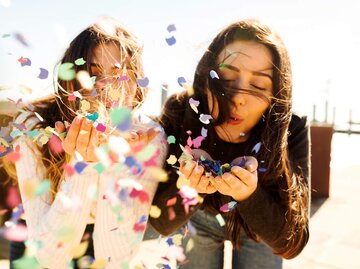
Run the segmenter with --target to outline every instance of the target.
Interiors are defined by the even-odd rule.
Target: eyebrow
[[[273,80],[273,77],[270,75],[266,73],[265,73],[261,71],[272,70],[272,67],[271,67],[258,71],[252,71],[251,73],[258,76],[263,76],[267,77],[271,80]],[[241,70],[234,66],[229,64],[228,64],[223,63],[219,64],[220,71],[223,68],[227,68],[231,70],[237,72],[241,72],[239,71]]]

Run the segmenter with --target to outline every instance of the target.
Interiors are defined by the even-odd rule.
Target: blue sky
[[[97,17],[104,15],[112,16],[134,32],[140,39],[144,47],[144,61],[146,74],[150,80],[150,88],[149,103],[146,107],[150,113],[158,114],[160,102],[160,87],[161,83],[169,85],[169,94],[181,90],[177,83],[177,78],[182,76],[191,81],[197,62],[211,40],[223,27],[237,20],[249,17],[255,17],[274,27],[284,40],[287,46],[292,60],[294,83],[294,109],[310,116],[313,104],[317,104],[319,111],[323,109],[324,100],[328,98],[330,107],[337,106],[337,118],[347,117],[349,108],[356,110],[360,96],[357,81],[360,58],[360,18],[359,14],[360,6],[357,1],[343,0],[326,1],[306,0],[231,0],[215,1],[211,0],[183,1],[174,0],[142,1],[118,0],[88,1],[82,0],[64,1],[40,0],[0,0],[0,100],[8,97],[29,99],[50,93],[52,79],[41,80],[37,78],[40,67],[52,71],[57,61],[64,51],[67,43],[84,28],[95,21]],[[14,38],[14,33],[21,33],[29,43],[29,47],[24,46]],[[22,67],[17,60],[22,56],[31,59],[33,65]],[[174,35],[177,41],[175,45],[169,47],[164,39]],[[176,31],[169,33],[166,29],[169,24],[175,24]],[[32,94],[23,86],[18,85],[24,85],[32,89]]]

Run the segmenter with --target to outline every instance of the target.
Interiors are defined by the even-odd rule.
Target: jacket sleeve
[[[21,157],[16,163],[16,167],[19,187],[25,214],[29,239],[34,243],[40,243],[35,255],[40,264],[47,268],[65,268],[67,263],[72,259],[73,248],[79,244],[83,235],[88,219],[90,213],[92,201],[87,194],[88,189],[91,184],[97,184],[97,176],[93,173],[89,173],[86,168],[81,174],[75,174],[70,177],[66,175],[64,180],[63,189],[57,193],[53,202],[51,202],[50,195],[50,190],[40,195],[36,195],[36,191],[44,180],[46,175],[44,166],[41,161],[41,155],[31,141],[19,140],[15,146],[19,144]]]
[[[294,115],[290,124],[289,130],[290,132],[288,140],[289,164],[290,162],[292,177],[292,188],[297,188],[297,197],[300,207],[301,214],[294,214],[288,211],[286,206],[275,197],[273,190],[263,187],[259,185],[255,192],[245,201],[238,204],[237,209],[246,224],[255,233],[267,244],[273,249],[274,253],[288,259],[293,258],[299,254],[308,242],[309,236],[309,226],[308,226],[310,202],[310,182],[309,173],[310,169],[309,152],[309,129],[304,118],[300,118]],[[289,195],[286,191],[281,195]],[[286,197],[282,199],[288,200]]]

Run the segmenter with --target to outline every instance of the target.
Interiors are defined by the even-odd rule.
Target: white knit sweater
[[[31,185],[37,186],[45,177],[45,168],[40,160],[41,153],[31,143],[29,139],[18,139],[17,143],[20,147],[21,158],[16,163],[17,175],[26,218],[29,240],[40,241],[42,246],[36,251],[35,255],[41,265],[47,268],[55,269],[66,268],[73,257],[74,247],[78,246],[84,233],[86,225],[91,222],[90,213],[96,212],[93,238],[94,240],[95,260],[107,260],[105,269],[120,268],[128,263],[137,252],[144,233],[134,231],[134,224],[138,222],[142,216],[148,217],[151,202],[157,187],[158,181],[151,172],[145,168],[145,172],[139,177],[133,179],[140,183],[149,196],[150,200],[144,203],[137,198],[128,198],[124,201],[117,199],[121,208],[120,215],[123,220],[118,220],[107,199],[103,199],[106,192],[112,188],[117,180],[130,177],[128,171],[119,172],[110,167],[100,174],[89,164],[81,174],[75,173],[70,177],[66,175],[61,189],[56,195],[55,200],[51,203],[50,194],[46,193],[40,196],[28,197],[28,190]],[[168,146],[164,142],[165,135],[162,128],[160,133],[151,143],[161,150],[160,156],[156,159],[157,166],[162,167]],[[158,124],[145,117],[137,117],[133,122],[133,130],[147,130],[153,127],[161,128]],[[97,186],[97,200],[88,194],[93,186]],[[61,237],[61,233],[73,235],[68,238]],[[77,208],[74,204],[78,204]]]

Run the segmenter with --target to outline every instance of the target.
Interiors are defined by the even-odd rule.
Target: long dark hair
[[[110,18],[103,18],[100,24],[95,24],[90,26],[84,30],[73,39],[59,63],[59,65],[65,63],[73,63],[82,57],[86,62],[82,65],[78,65],[74,64],[74,69],[77,74],[80,70],[84,70],[91,74],[90,62],[95,48],[100,45],[112,43],[118,47],[122,56],[122,61],[129,61],[126,65],[135,75],[135,78],[143,78],[144,75],[141,57],[142,53],[142,49],[134,35],[122,27],[114,20]],[[38,113],[44,120],[38,122],[33,128],[39,128],[54,127],[56,121],[66,121],[71,123],[76,115],[76,111],[79,110],[79,104],[69,100],[69,96],[76,91],[81,91],[83,88],[77,79],[65,80],[55,77],[55,94],[35,101],[30,105],[25,107],[30,113],[26,120],[35,117],[34,112]],[[42,154],[42,161],[46,169],[46,175],[51,181],[52,199],[57,192],[64,175],[64,166],[70,158],[64,152],[59,154],[53,152],[49,146],[45,145],[39,150]],[[141,106],[147,93],[147,88],[138,86],[135,94],[136,108]],[[14,165],[7,163],[3,163],[9,175],[15,176],[16,174]],[[102,26],[106,24],[107,28]]]
[[[219,33],[211,43],[199,62],[195,73],[193,85],[193,98],[200,100],[202,113],[210,114],[206,97],[209,92],[219,105],[219,115],[212,123],[208,130],[208,137],[213,137],[210,132],[216,132],[213,127],[221,124],[230,118],[230,114],[233,95],[232,91],[226,91],[226,85],[221,84],[221,80],[213,80],[209,74],[211,70],[219,70],[218,56],[226,46],[237,40],[248,41],[254,41],[267,47],[271,51],[273,62],[273,94],[269,108],[260,121],[254,128],[249,139],[253,139],[254,136],[261,141],[262,145],[261,149],[255,157],[259,160],[266,160],[262,165],[266,172],[259,174],[259,184],[273,190],[274,194],[283,205],[287,212],[287,221],[292,222],[289,226],[293,229],[288,236],[289,240],[299,227],[307,224],[307,189],[303,182],[292,182],[298,178],[292,176],[287,147],[288,129],[291,117],[292,91],[292,80],[290,63],[287,51],[280,37],[267,26],[256,20],[248,19],[231,24]],[[260,240],[244,222],[239,214],[234,210],[228,213],[228,220],[226,226],[226,235],[236,247],[240,247],[240,232],[242,227],[253,240]],[[178,117],[183,116],[181,120],[183,131],[200,129],[198,118],[194,118],[192,113],[186,113],[191,109],[185,100],[181,100],[187,108],[183,111],[179,110],[175,113],[172,107],[166,107],[162,115],[165,125],[165,130],[172,116]],[[207,209],[219,212],[222,196],[218,193],[206,197],[204,204]],[[190,95],[186,94],[179,98],[188,100]],[[206,138],[202,147],[206,149],[206,145],[210,145]],[[180,124],[176,122],[172,122],[176,126]]]

